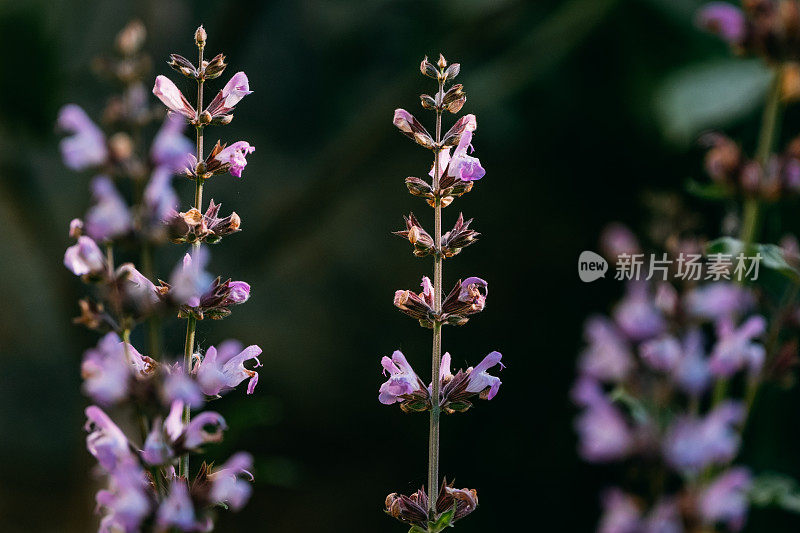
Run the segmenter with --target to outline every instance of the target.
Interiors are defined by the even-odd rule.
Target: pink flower
[[[212,346],[208,348],[201,362],[197,365],[195,370],[201,391],[208,396],[216,396],[225,391],[232,390],[243,381],[249,378],[247,393],[252,394],[258,381],[258,373],[245,367],[244,363],[250,360],[255,360],[255,368],[262,365],[257,357],[262,353],[261,348],[253,344],[242,350],[240,342],[230,340],[221,344],[219,350]]]
[[[87,449],[97,460],[100,465],[108,472],[113,472],[119,464],[134,457],[127,438],[120,428],[97,406],[88,406],[85,411],[87,418],[85,429],[90,432],[87,438]]]
[[[153,88],[153,94],[172,111],[180,114],[190,120],[194,120],[196,116],[196,110],[191,106],[186,98],[172,81],[163,75],[158,75]]]
[[[452,157],[449,161],[448,172],[449,176],[458,178],[464,181],[473,181],[481,179],[485,174],[485,169],[482,167],[479,159],[468,155],[468,151],[473,153],[474,149],[471,144],[472,136],[472,131],[468,130],[463,133],[461,139],[455,150]],[[443,162],[440,161],[440,167]]]
[[[381,363],[384,369],[384,375],[389,372],[389,379],[379,388],[379,401],[384,404],[389,405],[402,400],[401,396],[412,393],[422,388],[418,377],[411,366],[406,359],[402,352],[398,350],[393,353],[391,359],[388,357],[383,357]]]
[[[253,465],[253,458],[249,453],[240,452],[235,454],[219,468],[212,471],[208,476],[211,486],[210,498],[213,503],[220,504],[224,503],[234,510],[239,510],[245,505],[252,491],[250,483],[254,480],[251,472]],[[243,476],[247,481],[243,480]]]
[[[195,449],[204,443],[213,442],[218,442],[222,440],[222,433],[227,427],[224,419],[219,413],[207,411],[194,415],[189,424],[185,426],[182,420],[184,402],[177,400],[172,403],[171,409],[164,423],[164,429],[171,442],[175,444],[179,439],[182,447],[189,450]],[[215,429],[211,433],[204,429],[209,426]]]
[[[186,125],[185,121],[174,115],[168,115],[161,127],[154,138],[150,153],[152,159],[157,167],[165,166],[171,170],[175,171],[181,168],[185,162],[187,154],[193,153],[194,147],[194,143],[184,136],[182,133]]]
[[[63,261],[65,266],[77,276],[102,273],[106,269],[105,258],[95,241],[88,237],[79,235],[77,243],[66,250]]]
[[[110,240],[126,234],[131,230],[133,222],[130,211],[124,199],[109,178],[105,176],[97,176],[92,180],[91,187],[95,203],[87,212],[85,222],[86,233],[96,241]]]
[[[237,104],[243,99],[243,97],[252,93],[249,89],[249,80],[244,72],[237,72],[217,94],[205,110],[213,117],[219,117],[227,114],[232,111]]]
[[[64,138],[60,144],[61,153],[66,165],[73,170],[81,170],[86,168],[100,166],[107,160],[108,152],[105,137],[102,131],[88,116],[83,109],[73,103],[61,108],[58,115],[57,124],[59,128],[74,135]]]
[[[489,375],[486,371],[499,363],[501,368],[505,367],[501,362],[502,355],[496,351],[489,353],[475,368],[466,370],[469,374],[469,379],[466,390],[473,393],[480,393],[483,398],[484,393],[487,400],[491,400],[497,393],[502,382],[499,378]]]
[[[245,141],[238,141],[223,149],[215,158],[221,162],[230,164],[230,174],[236,177],[241,177],[242,171],[247,164],[246,156],[255,151],[255,148]]]
[[[163,501],[160,506],[157,513],[157,522],[160,529],[165,531],[172,527],[176,528],[181,531],[201,531],[203,524],[197,522],[194,508],[190,496],[186,480],[182,478],[174,478],[170,486],[170,493]]]

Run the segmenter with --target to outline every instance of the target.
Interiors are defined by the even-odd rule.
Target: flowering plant
[[[418,257],[434,256],[433,282],[427,276],[422,278],[422,293],[401,289],[395,292],[394,304],[403,313],[419,321],[420,325],[433,331],[433,347],[431,361],[432,380],[427,385],[416,373],[402,352],[396,351],[389,357],[383,357],[381,363],[388,378],[379,389],[379,402],[388,405],[398,403],[404,412],[429,412],[430,424],[427,485],[410,495],[389,494],[385,500],[386,513],[411,526],[411,533],[443,531],[476,509],[478,502],[475,489],[458,489],[444,480],[439,484],[439,437],[441,412],[448,414],[467,411],[476,397],[490,400],[497,394],[501,381],[487,372],[492,367],[502,365],[500,352],[492,351],[477,366],[451,373],[451,354],[442,352],[442,326],[447,325],[464,325],[472,315],[484,310],[488,293],[488,283],[476,276],[457,281],[449,293],[443,297],[443,262],[477,240],[479,234],[469,228],[472,220],[465,222],[461,213],[452,230],[442,235],[442,209],[451,204],[455,198],[468,192],[486,174],[479,160],[471,155],[473,133],[477,127],[475,115],[462,116],[446,133],[442,133],[443,112],[458,113],[467,100],[462,84],[448,86],[461,70],[458,63],[449,64],[441,54],[436,64],[425,58],[419,66],[422,74],[438,81],[436,96],[421,95],[422,107],[436,112],[435,133],[431,135],[416,118],[404,109],[396,109],[393,122],[402,133],[434,154],[429,181],[414,177],[406,178],[406,184],[410,194],[423,198],[434,210],[434,230],[431,236],[412,213],[405,217],[405,229],[394,233],[412,243],[412,254]]]
[[[257,384],[260,348],[229,340],[200,352],[195,345],[196,323],[204,318],[221,319],[231,314],[231,308],[249,300],[250,284],[212,276],[206,269],[210,261],[209,250],[200,244],[213,244],[240,229],[241,219],[235,212],[220,218],[220,205],[212,202],[203,214],[202,193],[206,179],[228,172],[239,179],[253,147],[241,140],[228,146],[218,143],[204,160],[203,136],[206,126],[229,123],[236,105],[250,92],[246,74],[237,72],[207,107],[203,107],[204,82],[220,77],[227,65],[222,53],[207,62],[203,57],[207,36],[201,25],[194,35],[199,54],[197,66],[181,56],[171,55],[170,66],[197,83],[197,106],[191,105],[174,83],[164,76],[157,76],[153,92],[170,110],[149,151],[145,153],[140,140],[144,127],[158,114],[149,104],[143,82],[149,62],[141,52],[146,30],[136,21],[123,30],[116,41],[121,57],[103,62],[106,70],[125,84],[124,94],[111,100],[103,116],[121,131],[107,136],[76,104],[63,107],[57,124],[71,134],[61,144],[65,165],[76,170],[91,169],[99,174],[92,181],[93,204],[83,218],[70,223],[70,235],[78,241],[65,252],[64,265],[94,289],[94,297],[80,300],[81,316],[75,321],[104,334],[95,348],[86,351],[81,367],[84,390],[94,403],[86,409],[87,449],[96,459],[108,486],[96,494],[97,508],[102,515],[99,531],[208,531],[213,529],[214,509],[221,507],[237,510],[243,507],[251,494],[253,458],[241,451],[219,466],[203,462],[191,475],[189,454],[200,453],[203,445],[220,441],[227,424],[219,412],[199,411],[204,405],[247,380],[247,394],[252,394]],[[171,312],[187,322],[183,361],[171,362],[161,349],[161,318]],[[166,283],[155,277],[153,250],[168,241],[192,245]],[[177,174],[189,177],[195,183],[194,204],[183,213],[170,181]],[[141,321],[148,321],[150,355],[142,355],[132,342],[132,332]],[[140,258],[142,272],[131,262],[115,265],[116,252]],[[132,413],[137,421],[139,435],[130,437],[124,430]],[[194,145],[181,134],[187,122],[197,131]]]
[[[783,106],[800,98],[800,47],[800,3],[795,1],[755,0],[743,2],[743,10],[726,2],[711,2],[698,13],[697,24],[723,38],[737,54],[761,56],[771,71],[772,80],[766,99],[755,156],[749,157],[738,143],[719,133],[707,133],[699,139],[706,148],[705,169],[711,181],[692,184],[691,190],[706,199],[722,199],[736,206],[732,235],[709,241],[677,224],[653,244],[663,253],[706,254],[707,262],[699,267],[710,270],[714,256],[756,255],[767,272],[758,280],[730,281],[732,265],[708,284],[679,278],[676,282],[629,281],[625,295],[609,316],[590,317],[585,326],[586,347],[578,360],[579,375],[571,394],[580,411],[575,421],[581,457],[593,463],[613,463],[632,467],[627,488],[609,487],[602,499],[604,511],[597,530],[606,533],[739,531],[744,529],[751,503],[774,504],[791,510],[793,482],[757,474],[747,466],[735,465],[760,393],[766,383],[787,384],[797,360],[798,323],[796,301],[800,276],[797,240],[787,235],[779,245],[762,243],[764,214],[770,205],[797,196],[800,167],[796,139],[776,154]],[[638,239],[624,226],[614,225],[605,230],[601,240],[606,256],[612,260],[642,252]]]

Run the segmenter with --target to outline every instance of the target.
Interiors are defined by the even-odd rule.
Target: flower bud
[[[211,114],[207,111],[203,111],[199,116],[198,122],[202,125],[207,125],[211,123],[212,119],[212,118]]]
[[[177,54],[171,54],[170,59],[167,63],[171,68],[179,72],[185,76],[193,78],[196,78],[197,74],[197,70],[193,64],[189,60],[182,56]]]
[[[217,54],[203,69],[205,79],[214,79],[220,76],[224,71],[227,66],[225,62],[225,56],[222,54]]]
[[[460,63],[453,63],[446,69],[444,75],[446,80],[451,80],[457,77],[460,71]]]
[[[442,54],[440,52],[439,58],[437,62],[438,67],[442,70],[446,68],[448,64],[446,60]]]
[[[436,109],[436,102],[434,98],[426,94],[422,94],[424,95],[420,95],[421,103],[422,107],[429,110],[433,110]]]
[[[69,236],[75,239],[77,239],[83,234],[84,224],[81,219],[76,218],[71,220],[69,228]]]
[[[423,60],[420,65],[420,70],[422,74],[429,77],[434,79],[438,79],[439,75],[439,71],[434,64],[431,63],[426,56]]]
[[[199,48],[203,48],[205,46],[207,38],[207,33],[201,24],[197,29],[195,33],[195,40],[196,44]]]

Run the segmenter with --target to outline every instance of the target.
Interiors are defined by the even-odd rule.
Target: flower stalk
[[[402,133],[433,153],[433,163],[430,172],[431,182],[413,177],[405,179],[411,195],[422,197],[433,210],[434,228],[432,237],[413,214],[405,217],[406,229],[394,233],[412,243],[412,253],[419,258],[432,254],[434,262],[433,281],[423,276],[421,293],[404,290],[396,290],[394,304],[404,313],[418,320],[420,325],[432,330],[431,377],[430,385],[426,386],[399,350],[380,361],[389,378],[380,388],[379,401],[385,404],[399,403],[404,412],[429,412],[427,485],[412,495],[389,494],[385,502],[387,514],[411,526],[411,532],[438,533],[473,511],[477,505],[477,492],[470,489],[456,489],[445,481],[439,483],[440,439],[441,415],[467,411],[472,406],[472,398],[492,399],[497,392],[501,381],[485,371],[501,362],[499,352],[491,352],[476,366],[453,374],[450,369],[451,355],[442,351],[443,325],[464,325],[470,316],[483,310],[488,289],[487,282],[474,276],[460,281],[445,296],[443,278],[444,259],[455,255],[477,239],[478,233],[470,229],[471,219],[465,222],[462,213],[450,233],[442,233],[442,210],[456,198],[470,191],[476,181],[486,174],[478,159],[469,155],[473,133],[478,125],[473,114],[459,119],[446,134],[441,130],[444,111],[456,114],[467,100],[461,84],[455,84],[446,89],[446,84],[458,75],[460,64],[450,64],[441,55],[436,65],[425,58],[420,66],[421,73],[438,81],[436,96],[421,95],[422,107],[435,111],[435,130],[432,136],[417,119],[403,109],[395,110],[394,123]]]

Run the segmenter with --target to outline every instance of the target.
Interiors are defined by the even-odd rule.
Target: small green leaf
[[[434,522],[429,522],[428,529],[429,533],[438,533],[448,528],[453,526],[453,518],[455,514],[456,510],[456,504],[454,503],[453,507],[447,511],[441,514],[438,519]]]
[[[732,237],[722,237],[708,243],[706,247],[706,255],[719,254],[729,254],[734,256],[743,251],[744,247],[741,241]]]
[[[429,532],[425,530],[418,526],[414,525],[415,526],[412,526],[408,533],[427,533]]]

